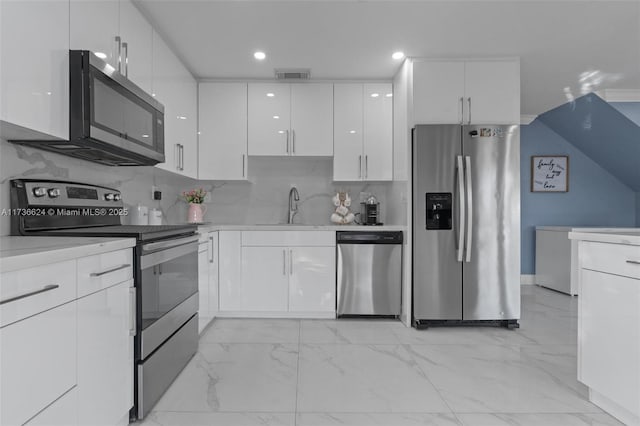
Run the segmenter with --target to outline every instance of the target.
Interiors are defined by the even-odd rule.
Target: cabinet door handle
[[[130,301],[130,309],[129,313],[130,317],[130,325],[129,336],[136,336],[137,332],[136,304],[137,300],[136,293],[136,287],[129,287]]]
[[[115,36],[115,41],[117,44],[118,55],[117,60],[117,69],[120,74],[121,72],[121,67],[122,69],[121,62],[122,46],[121,37],[119,36]]]
[[[365,155],[365,179],[369,178],[368,177],[368,155]]]
[[[295,154],[295,130],[293,129],[291,130],[292,138],[292,154]]]
[[[12,302],[38,294],[53,290],[59,288],[59,285],[55,284],[46,285],[42,288],[38,290],[33,291],[16,296],[5,299],[0,300],[0,305]]]
[[[286,153],[289,154],[289,132],[290,134],[289,130],[286,130]]]
[[[184,171],[184,145],[181,144],[180,146],[181,148],[181,171]]]
[[[464,98],[462,97],[459,98],[460,106],[459,112],[460,114],[460,125],[463,125],[464,117]]]
[[[468,124],[471,124],[471,97],[469,97],[467,98],[468,102]]]
[[[361,179],[362,177],[362,155],[359,155],[359,161],[358,159],[359,165],[359,171],[358,178]]]
[[[287,276],[286,275],[286,251],[287,250],[283,249],[283,275]]]
[[[242,157],[242,176],[244,179],[245,175],[245,154],[243,154]]]
[[[128,44],[127,42],[123,42],[122,45],[122,47],[124,51],[124,74],[128,79]]]
[[[213,237],[209,237],[209,238],[211,245],[211,257],[209,261],[209,263],[213,263],[214,261],[214,239]]]
[[[640,265],[640,261],[630,260],[626,260],[626,263]]]
[[[127,268],[131,266],[130,264],[124,264],[117,267],[100,272],[94,273],[90,273],[89,277],[98,277]]]
[[[292,249],[290,249],[289,252],[289,259],[290,275],[294,274],[293,273],[293,264]]]

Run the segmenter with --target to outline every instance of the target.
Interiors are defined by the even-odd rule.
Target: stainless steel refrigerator
[[[413,324],[418,328],[439,325],[491,324],[514,328],[520,316],[520,158],[519,125],[418,125],[413,130],[412,162],[413,180]]]

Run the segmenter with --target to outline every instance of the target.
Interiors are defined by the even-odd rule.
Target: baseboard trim
[[[521,277],[521,285],[536,285],[535,274],[522,274]]]

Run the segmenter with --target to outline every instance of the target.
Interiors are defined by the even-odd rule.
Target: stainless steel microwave
[[[30,146],[111,166],[128,166],[153,165],[165,161],[164,150],[164,106],[92,52],[84,50],[70,50],[69,58],[69,140],[16,140],[11,142]]]

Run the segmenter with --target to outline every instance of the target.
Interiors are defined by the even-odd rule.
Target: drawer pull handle
[[[59,285],[55,284],[50,284],[52,285],[47,285],[45,286],[41,289],[30,292],[20,295],[12,297],[2,300],[0,300],[0,305],[11,302],[15,301],[35,295],[59,288]]]
[[[131,266],[130,264],[123,264],[123,265],[104,271],[96,273],[90,273],[90,277],[99,277],[104,275],[110,273],[127,268]]]
[[[627,260],[626,263],[633,264],[635,264],[640,265],[640,261],[631,260]]]

